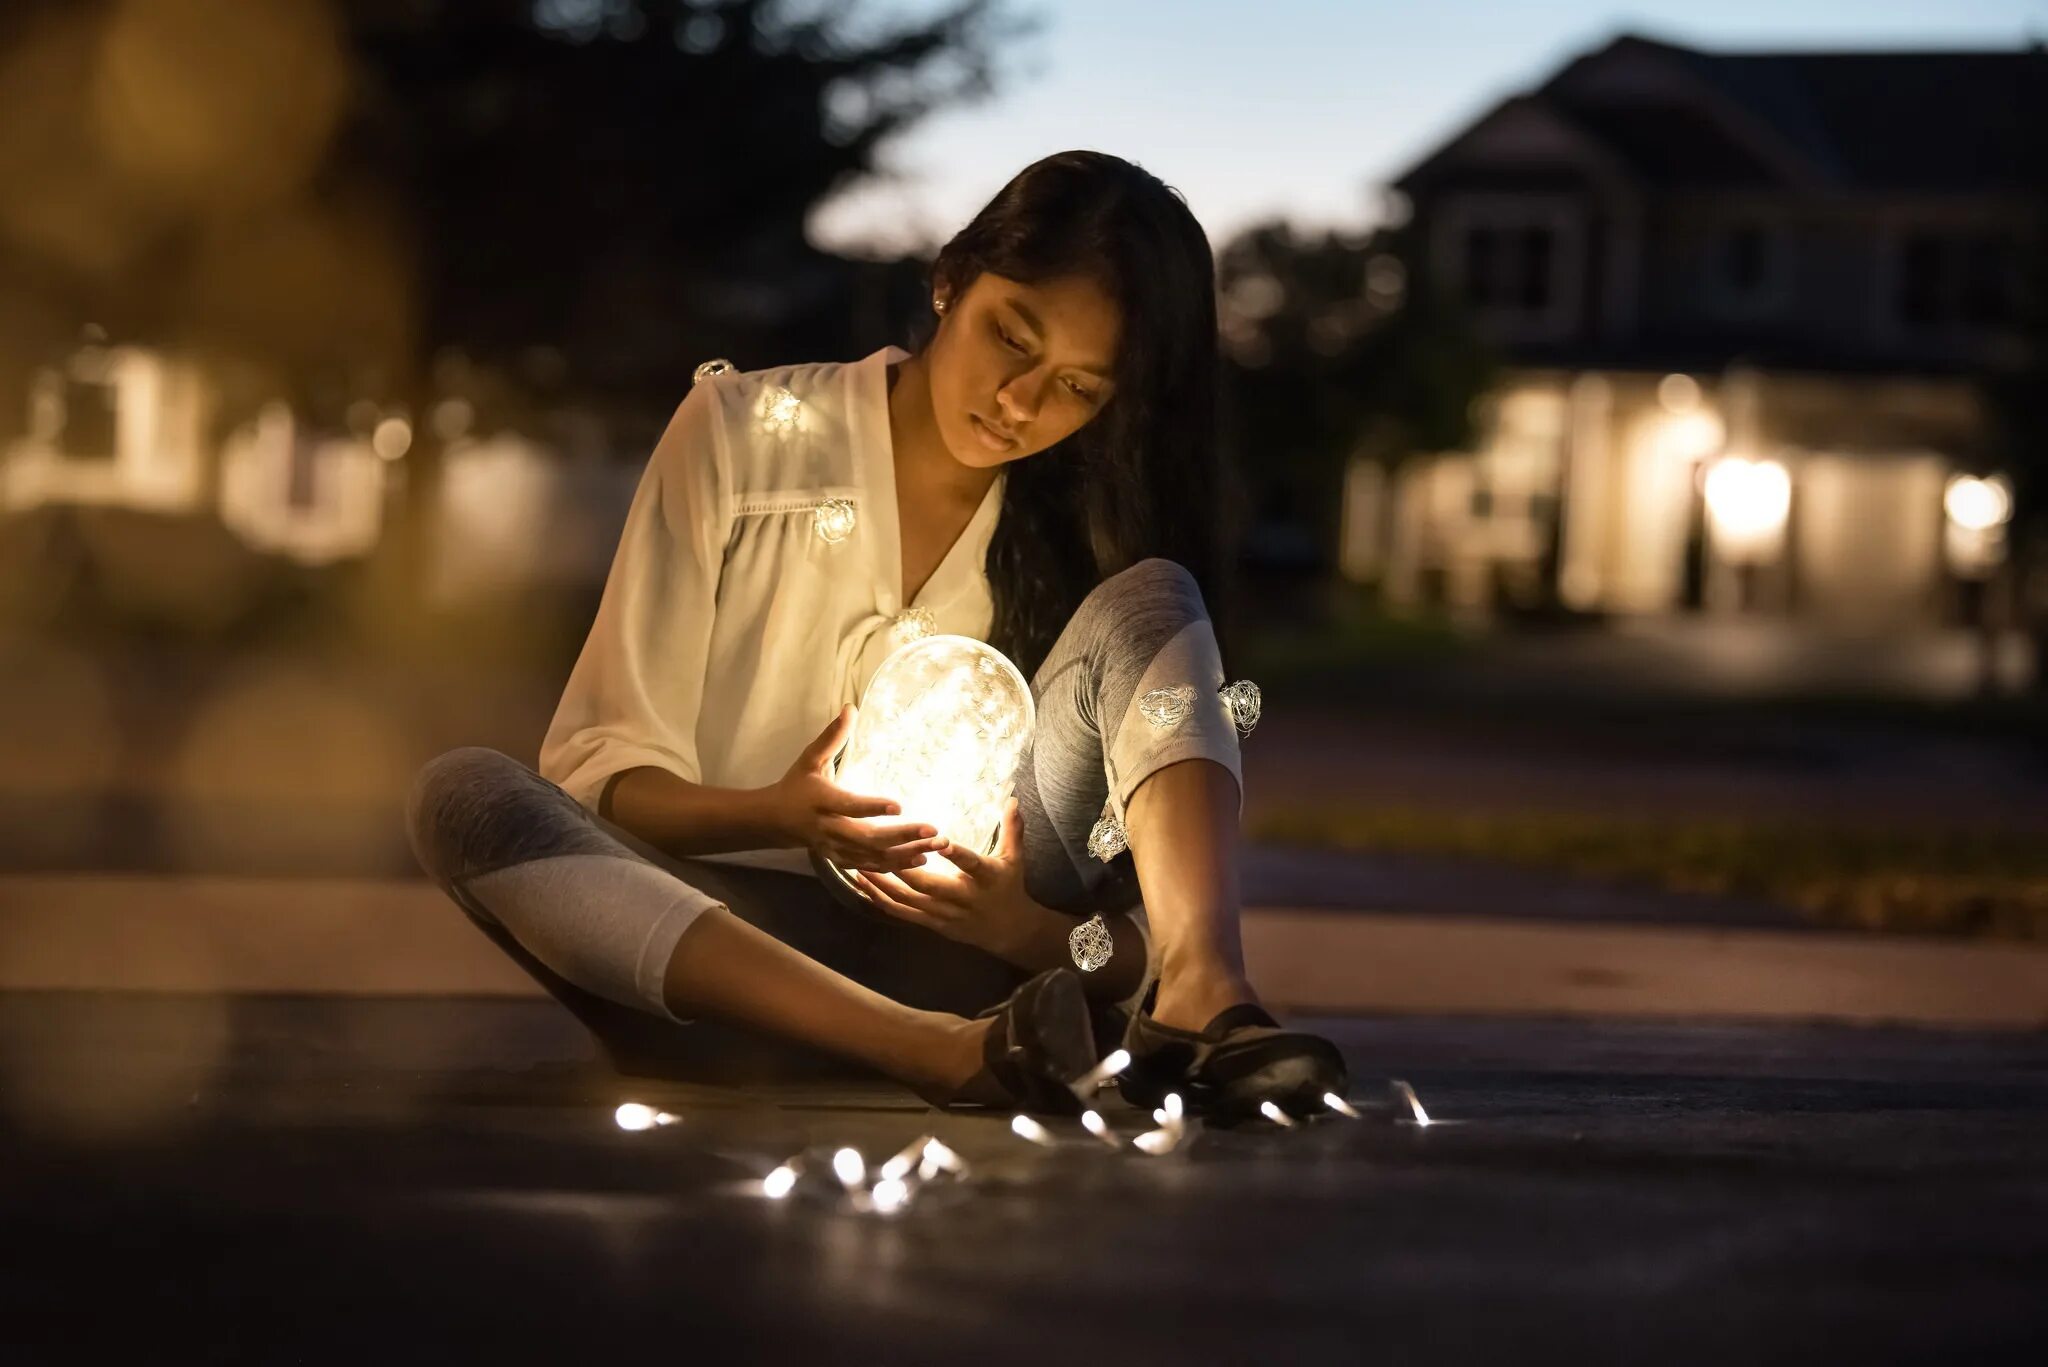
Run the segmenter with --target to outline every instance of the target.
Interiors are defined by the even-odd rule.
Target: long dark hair
[[[1217,429],[1218,348],[1214,261],[1208,239],[1178,192],[1135,164],[1105,153],[1076,149],[1047,156],[1022,170],[938,252],[929,275],[957,298],[985,270],[1026,283],[1075,274],[1093,279],[1118,303],[1122,318],[1114,394],[1100,414],[1059,444],[1008,465],[1000,517],[984,562],[995,608],[989,641],[1032,677],[1075,608],[1096,583],[1149,556],[1172,558],[1193,574],[1229,660],[1229,544],[1235,534],[1236,483],[1222,461]],[[921,354],[932,338],[928,324],[915,349]]]

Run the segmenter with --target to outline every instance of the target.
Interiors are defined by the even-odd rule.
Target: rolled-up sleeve
[[[594,621],[542,742],[538,771],[595,812],[611,776],[642,765],[664,768],[692,782],[702,782],[696,738],[720,574],[732,522],[731,460],[714,376],[694,385],[668,424],[636,487]]]

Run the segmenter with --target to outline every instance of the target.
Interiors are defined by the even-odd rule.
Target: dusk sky
[[[1711,50],[1934,48],[2011,49],[2048,38],[2048,0],[1725,0],[1713,5],[1667,0],[1619,6],[1597,0],[1447,0],[1429,7],[1298,0],[1037,0],[1012,10],[1043,16],[1042,27],[1001,60],[1000,91],[979,105],[941,112],[885,152],[900,182],[869,184],[822,207],[811,225],[819,245],[852,252],[931,248],[953,232],[1015,172],[1040,156],[1069,147],[1091,147],[1131,158],[1181,190],[1217,245],[1243,226],[1278,213],[1312,226],[1364,227],[1377,219],[1377,187],[1498,100],[1539,83],[1566,61],[1624,31]],[[941,8],[930,0],[904,1],[865,13],[912,15]]]

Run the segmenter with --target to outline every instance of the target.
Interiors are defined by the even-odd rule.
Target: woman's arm
[[[640,766],[623,771],[609,781],[598,803],[599,814],[665,853],[682,856],[796,846],[788,834],[773,788],[749,789],[721,788],[695,783],[658,766]]]
[[[1146,938],[1127,913],[1103,911],[1102,918],[1112,937],[1114,949],[1109,962],[1100,969],[1080,975],[1088,997],[1120,1001],[1136,994],[1143,980],[1148,952]],[[1017,940],[1000,957],[1032,974],[1054,966],[1074,964],[1067,935],[1085,919],[1040,906]]]

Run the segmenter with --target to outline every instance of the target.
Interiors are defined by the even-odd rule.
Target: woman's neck
[[[929,376],[923,358],[915,355],[887,368],[890,435],[898,489],[913,488],[921,498],[936,497],[947,502],[977,507],[1000,473],[1000,467],[985,468],[964,465],[951,455],[939,434],[930,395]]]

